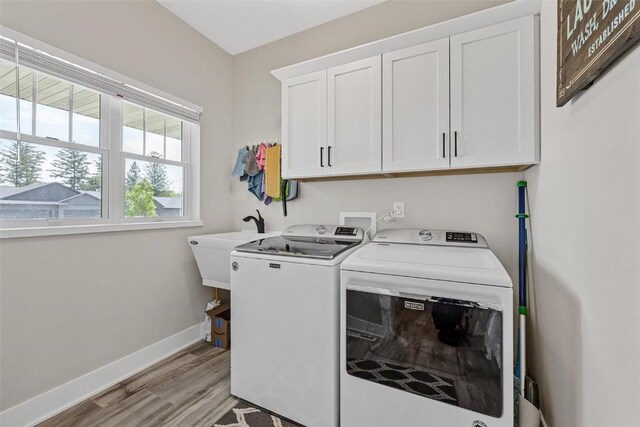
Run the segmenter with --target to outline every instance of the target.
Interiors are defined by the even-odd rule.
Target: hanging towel
[[[249,176],[253,176],[257,175],[260,170],[258,167],[256,160],[257,147],[255,146],[249,150],[245,156],[245,171]]]
[[[265,166],[267,146],[265,143],[261,143],[258,148],[256,156],[256,160],[259,170],[263,170]]]
[[[266,154],[265,172],[266,174],[266,194],[274,199],[280,198],[281,194],[281,186],[280,163],[281,145],[276,145],[267,149]]]
[[[245,146],[238,151],[238,153],[235,165],[232,171],[231,176],[236,177],[240,177],[244,174],[245,170],[245,165],[244,163],[246,154],[249,152]]]
[[[269,205],[270,205],[272,201],[274,201],[271,196],[266,195],[266,171],[263,175],[262,191],[264,194],[264,204],[268,206]],[[276,201],[280,199],[276,199],[275,201]]]
[[[260,171],[259,173],[253,176],[249,176],[248,181],[247,179],[248,185],[248,191],[255,195],[258,200],[262,200],[264,195],[262,191],[262,186],[263,176],[264,172]]]

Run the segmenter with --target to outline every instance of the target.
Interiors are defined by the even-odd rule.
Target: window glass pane
[[[165,125],[164,121],[165,117],[164,115],[151,110],[147,110],[146,115],[146,142],[145,155],[161,158],[164,158],[164,143]]]
[[[16,91],[16,68],[14,64],[6,61],[0,61],[0,129],[13,132],[17,132]],[[20,87],[20,128],[21,133],[32,134],[32,102],[33,72],[27,68],[19,67]]]
[[[36,121],[36,132],[37,136],[53,138],[64,141],[69,141],[69,91],[70,87],[69,83],[48,75],[38,73],[37,94]]]
[[[33,134],[33,88],[34,72],[31,70],[24,67],[19,67],[20,104],[20,132],[26,134]]]
[[[72,136],[73,142],[99,147],[100,137],[100,95],[96,92],[77,86],[73,86],[73,114],[72,121],[73,131]]]
[[[101,218],[102,155],[68,149],[64,149],[3,139],[0,143],[0,219]]]
[[[17,132],[16,90],[16,69],[15,64],[5,61],[0,61],[0,129],[13,132]]]
[[[125,194],[125,217],[147,217],[182,216],[183,202],[183,167],[168,165],[154,162],[150,162],[126,159]]]
[[[123,151],[138,154],[144,154],[143,148],[144,144],[143,123],[143,108],[125,102],[123,105]]]
[[[181,161],[182,159],[182,121],[172,117],[166,116],[166,153],[165,158],[170,160]]]

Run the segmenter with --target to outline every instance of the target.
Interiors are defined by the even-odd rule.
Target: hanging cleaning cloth
[[[282,202],[283,216],[287,218],[287,198],[288,190],[287,192],[289,181],[287,180],[282,180],[281,190],[282,192]]]
[[[268,148],[268,147],[265,143],[261,143],[258,148],[256,156],[256,160],[259,170],[263,170],[265,166],[266,156],[266,152]]]
[[[253,176],[249,176],[248,181],[247,179],[248,185],[248,191],[255,195],[258,200],[262,200],[264,195],[261,188],[262,186],[263,176],[264,172],[260,171],[259,173]]]
[[[287,191],[286,196],[287,194],[286,200],[289,201],[296,199],[298,196],[298,182],[294,180],[289,180],[288,183]]]
[[[244,160],[246,155],[249,152],[245,146],[238,151],[238,153],[235,165],[232,171],[231,176],[236,177],[240,177],[244,174],[245,168]]]
[[[276,201],[276,202],[280,200],[279,198],[274,199],[266,194],[266,171],[263,175],[262,191],[264,194],[264,204],[268,206],[269,204],[270,206],[271,202]]]
[[[262,180],[261,191],[265,196],[264,199],[264,203],[265,205],[269,205],[270,204],[272,200],[270,199],[272,198],[267,195],[266,194],[266,173],[264,173],[260,176],[262,176]]]
[[[249,150],[245,156],[245,171],[249,176],[253,176],[257,175],[260,171],[256,161],[257,147],[254,146]]]
[[[265,172],[266,174],[266,194],[274,199],[280,198],[281,194],[281,186],[280,163],[281,145],[275,145],[267,149],[266,154]]]

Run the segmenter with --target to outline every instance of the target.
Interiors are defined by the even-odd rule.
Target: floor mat
[[[237,405],[226,413],[215,423],[213,427],[301,427],[303,426],[281,418],[261,408],[256,407],[248,402],[240,401]]]
[[[458,400],[454,382],[453,380],[424,371],[385,362],[379,361],[360,359],[347,359],[347,372],[351,375],[387,386],[451,404],[458,405]]]

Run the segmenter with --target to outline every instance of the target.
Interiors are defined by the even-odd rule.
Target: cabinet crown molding
[[[280,81],[301,75],[333,67],[427,42],[449,37],[458,34],[526,16],[540,15],[542,0],[515,0],[515,1],[477,12],[383,39],[302,62],[277,69],[270,72]]]

